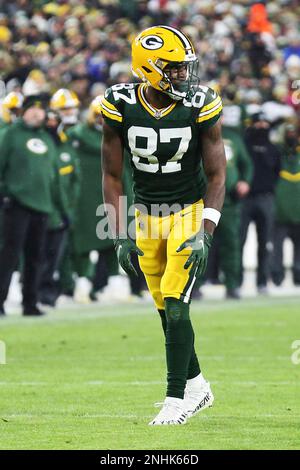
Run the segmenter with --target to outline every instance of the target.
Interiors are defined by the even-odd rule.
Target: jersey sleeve
[[[206,94],[205,100],[203,105],[200,109],[198,115],[196,119],[196,123],[202,128],[208,128],[212,126],[217,122],[221,115],[223,106],[222,105],[222,101],[220,96],[212,89],[208,87]]]
[[[105,93],[104,97],[101,101],[100,108],[101,113],[105,121],[111,126],[116,127],[120,129],[122,126],[123,121],[122,104],[119,99],[115,99],[114,94],[112,88],[108,88]]]

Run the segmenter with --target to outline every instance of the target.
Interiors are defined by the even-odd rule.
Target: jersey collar
[[[165,116],[169,114],[175,107],[177,103],[176,101],[167,107],[166,108],[158,109],[152,106],[147,100],[145,94],[146,84],[140,84],[138,88],[138,97],[141,104],[146,110],[147,112],[157,119],[160,119]]]

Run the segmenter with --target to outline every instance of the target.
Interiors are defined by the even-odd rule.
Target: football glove
[[[209,249],[211,247],[213,236],[207,232],[199,232],[192,237],[188,239],[179,246],[176,251],[180,252],[188,247],[192,247],[192,252],[184,265],[184,269],[188,269],[193,262],[193,267],[195,271],[196,278],[200,278],[204,273],[206,269],[208,257]]]
[[[138,275],[131,261],[131,253],[135,253],[140,256],[143,256],[144,254],[136,245],[131,239],[127,238],[125,239],[117,237],[114,243],[119,263],[124,270],[128,275],[134,273],[137,277]]]

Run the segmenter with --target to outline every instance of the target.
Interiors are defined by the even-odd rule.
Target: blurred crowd
[[[206,281],[225,283],[228,298],[240,298],[239,288],[243,281],[242,252],[250,221],[256,222],[258,241],[258,265],[256,285],[259,292],[266,293],[269,277],[277,285],[282,284],[285,273],[282,248],[285,237],[290,237],[294,244],[293,279],[296,285],[300,285],[300,144],[299,140],[300,106],[300,7],[298,0],[283,0],[255,2],[251,0],[229,1],[203,0],[108,0],[32,1],[22,0],[6,2],[0,0],[0,314],[4,309],[12,274],[16,270],[22,273],[24,314],[39,315],[38,302],[54,306],[59,295],[63,294],[85,302],[98,299],[98,294],[110,286],[109,297],[124,291],[112,242],[100,242],[95,235],[96,209],[101,202],[100,167],[101,118],[97,109],[97,101],[107,87],[117,83],[131,82],[130,43],[138,32],[153,25],[167,24],[183,31],[193,40],[199,58],[202,83],[211,86],[222,95],[224,106],[223,118],[224,138],[228,168],[227,191],[221,226],[217,230]],[[16,131],[31,142],[31,152],[48,154],[50,177],[46,177],[44,168],[39,170],[49,191],[39,198],[32,179],[26,188],[18,184],[25,175],[15,170],[15,176],[8,177],[7,163],[14,153],[27,152],[21,141],[15,142]],[[135,259],[139,277],[130,279],[127,295],[141,297],[146,285]],[[132,200],[132,185],[130,168],[128,164],[124,171],[125,194]],[[198,285],[194,297],[200,295]],[[22,240],[17,236],[21,231],[24,236]],[[8,247],[15,255],[10,257]]]
[[[230,84],[230,94],[235,90],[237,94],[236,98],[245,104],[254,105],[272,102],[268,108],[271,118],[283,112],[288,116],[290,111],[274,105],[290,105],[295,111],[299,109],[299,95],[296,82],[300,76],[300,37],[299,26],[300,8],[298,0],[280,0],[257,3],[252,0],[227,1],[205,0],[194,1],[190,0],[76,0],[51,2],[40,0],[21,0],[7,2],[3,0],[0,4],[0,77],[5,83],[7,92],[22,90],[25,95],[45,91],[52,93],[59,88],[70,88],[77,93],[82,107],[87,106],[92,98],[102,93],[107,85],[131,80],[130,59],[130,44],[136,33],[149,26],[157,24],[167,24],[180,29],[192,39],[200,58],[202,81],[207,82],[216,82],[223,93]]]

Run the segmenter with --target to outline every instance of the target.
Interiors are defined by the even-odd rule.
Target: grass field
[[[98,306],[58,310],[41,319],[33,319],[11,316],[0,321],[0,339],[7,344],[7,365],[0,365],[0,449],[204,449],[300,449],[300,365],[294,365],[291,360],[291,343],[300,337],[300,315],[299,298],[277,298],[245,300],[241,302],[207,301],[192,304],[193,321],[197,336],[196,344],[204,374],[211,382],[216,404],[190,420],[186,426],[166,427],[148,427],[147,422],[158,412],[153,406],[154,402],[163,400],[165,388],[164,349],[160,324],[152,305]]]

